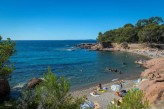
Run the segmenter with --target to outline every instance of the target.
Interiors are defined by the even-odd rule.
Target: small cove
[[[10,81],[11,86],[14,87],[23,84],[27,83],[28,80],[35,77],[43,77],[44,74],[47,70],[48,66],[50,66],[53,72],[58,76],[62,76],[66,77],[69,81],[71,85],[71,89],[75,90],[78,89],[102,82],[109,82],[113,79],[131,79],[139,76],[141,71],[145,70],[144,69],[143,67],[139,67],[138,65],[134,63],[135,60],[140,59],[147,59],[146,57],[138,55],[132,53],[122,52],[114,52],[94,51],[90,51],[83,49],[79,49],[75,48],[75,45],[81,43],[93,43],[97,41],[88,40],[78,41],[80,40],[75,40],[73,41],[16,41],[17,45],[16,46],[16,53],[11,57],[10,61],[14,63],[15,70],[14,71],[11,75],[12,77]],[[105,70],[108,68],[117,69],[123,73],[121,75],[117,72],[112,72]],[[75,51],[70,51],[71,48],[75,49]]]

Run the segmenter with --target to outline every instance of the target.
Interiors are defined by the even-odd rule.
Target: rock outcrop
[[[82,49],[92,49],[90,48],[96,45],[96,43],[82,43],[75,46],[78,47]]]
[[[30,80],[27,84],[27,88],[33,88],[37,85],[41,83],[43,80],[38,78],[34,78]]]
[[[78,47],[82,49],[96,50],[105,51],[118,51],[122,49],[129,49],[128,43],[122,43],[120,44],[107,42],[104,42],[100,43],[82,43],[75,46]]]
[[[156,58],[152,59],[148,61],[143,65],[148,68],[143,72],[142,71],[141,77],[145,77],[149,79],[142,82],[139,84],[139,88],[145,92],[145,96],[149,101],[151,103],[155,104],[161,102],[163,102],[164,100],[164,58]]]
[[[102,44],[101,44],[103,48],[111,48],[112,46],[113,45],[109,42],[102,42]]]
[[[147,80],[143,81],[140,85],[140,89],[141,89],[145,92],[145,96],[149,101],[151,103],[156,103],[162,101],[164,101],[164,82],[156,82],[155,80],[149,81],[151,80]]]
[[[120,47],[124,49],[129,49],[128,43],[124,42],[120,44]]]

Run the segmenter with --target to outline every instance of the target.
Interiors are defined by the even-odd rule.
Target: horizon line
[[[80,41],[81,40],[97,40],[95,39],[55,39],[57,40],[53,39],[37,39],[39,40],[35,39],[18,39],[14,40],[12,39],[10,40],[17,41],[70,41],[73,40],[71,41],[75,40],[73,41],[78,40]]]

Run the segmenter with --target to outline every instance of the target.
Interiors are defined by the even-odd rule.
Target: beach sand
[[[100,94],[100,96],[95,97],[89,94],[98,86],[93,86],[89,88],[84,89],[75,91],[72,91],[71,94],[75,97],[81,97],[86,96],[90,101],[99,103],[100,107],[100,109],[107,109],[107,107],[110,103],[115,98],[119,99],[121,97],[116,96],[114,91],[111,90],[110,87],[112,85],[117,81],[113,82],[111,80],[111,82],[104,84],[102,84],[103,88],[104,86],[108,88],[107,91],[102,93],[103,92],[99,92]],[[132,88],[135,84],[134,80],[123,80],[124,82],[122,90],[128,90]]]

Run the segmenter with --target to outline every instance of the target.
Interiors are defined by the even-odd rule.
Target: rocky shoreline
[[[138,44],[133,44],[123,43],[119,44],[113,43],[108,43],[110,44],[106,43],[102,44],[98,43],[81,43],[83,44],[79,44],[75,46],[82,49],[87,49],[93,51],[91,50],[100,51],[112,51],[110,52],[117,51],[121,51],[133,53],[145,56],[151,58],[153,58],[164,57],[164,45],[161,45],[163,44],[157,46],[156,44],[156,46],[154,45]]]

